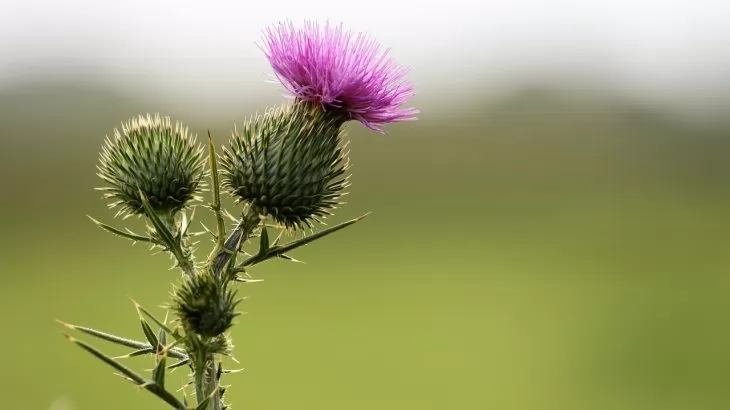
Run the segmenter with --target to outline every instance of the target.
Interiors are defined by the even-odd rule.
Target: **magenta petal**
[[[405,79],[408,70],[388,57],[388,50],[381,52],[379,44],[362,33],[356,34],[343,30],[343,25],[321,27],[313,22],[305,22],[304,28],[296,28],[290,21],[265,29],[263,49],[277,77],[290,93],[303,100],[315,102],[325,107],[334,107],[344,110],[353,119],[374,130],[380,130],[386,123],[415,120],[418,112],[415,108],[399,108],[415,93],[413,84]]]

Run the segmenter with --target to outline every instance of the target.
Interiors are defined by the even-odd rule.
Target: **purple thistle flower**
[[[323,28],[313,22],[305,22],[304,28],[296,28],[292,22],[284,22],[265,30],[263,50],[280,82],[297,98],[319,104],[324,108],[345,112],[349,118],[359,121],[372,130],[381,131],[381,127],[387,123],[414,120],[419,110],[399,107],[415,94],[413,84],[404,79],[408,69],[398,65],[388,55],[388,50],[380,52],[378,43],[361,33],[355,35],[349,31],[343,31],[343,26],[331,27],[328,22]]]

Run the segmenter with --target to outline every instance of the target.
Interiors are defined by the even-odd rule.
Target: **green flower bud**
[[[238,315],[235,309],[240,300],[236,299],[236,291],[228,288],[228,284],[222,282],[207,273],[185,278],[182,286],[173,292],[173,302],[172,306],[185,330],[206,337],[214,337],[222,334],[231,327],[233,318]]]
[[[205,160],[202,149],[196,142],[196,137],[188,134],[188,129],[177,122],[173,128],[169,117],[161,117],[157,113],[154,117],[141,115],[122,124],[122,130],[115,129],[112,138],[107,137],[100,157],[98,176],[110,185],[100,190],[106,191],[104,197],[111,200],[110,208],[119,207],[118,215],[144,214],[139,191],[141,190],[148,199],[153,209],[160,213],[172,214],[184,208],[202,188],[205,171]]]
[[[322,107],[308,102],[296,101],[268,111],[247,121],[240,132],[234,131],[229,147],[225,147],[221,158],[222,183],[237,200],[248,203],[260,214],[270,215],[279,223],[289,228],[311,227],[311,221],[327,216],[340,203],[336,201],[342,194],[342,190],[349,185],[346,173],[348,162],[344,141],[345,132],[342,126],[347,118],[335,111],[325,112]]]

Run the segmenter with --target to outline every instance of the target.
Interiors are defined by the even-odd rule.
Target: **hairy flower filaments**
[[[330,214],[347,183],[347,153],[343,143],[344,131],[340,128],[345,119],[341,116],[330,115],[306,102],[299,101],[269,110],[262,116],[256,117],[246,122],[241,130],[234,132],[229,147],[225,147],[221,160],[223,184],[235,198],[250,204],[258,213],[272,216],[274,220],[288,227],[297,228],[311,225],[311,221]]]
[[[348,119],[354,119],[374,130],[381,130],[383,125],[393,122],[413,120],[418,112],[415,108],[400,108],[414,93],[413,84],[404,79],[408,70],[389,58],[387,51],[381,52],[378,43],[361,33],[355,35],[349,31],[344,31],[342,25],[334,27],[328,24],[323,27],[307,21],[303,28],[296,28],[290,21],[266,29],[264,37],[263,49],[277,77],[288,90],[299,99],[312,102],[322,107],[327,111],[340,110],[347,114]]]
[[[184,208],[202,188],[205,162],[202,149],[196,142],[196,136],[188,134],[187,128],[178,123],[173,126],[169,117],[141,115],[122,124],[122,130],[115,129],[112,137],[107,137],[100,158],[97,175],[110,185],[100,190],[106,191],[104,197],[113,201],[109,207],[120,207],[118,214],[144,214],[140,191],[145,195],[154,210],[159,213],[174,213]]]

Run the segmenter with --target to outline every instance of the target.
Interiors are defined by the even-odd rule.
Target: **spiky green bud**
[[[173,127],[169,117],[151,116],[137,116],[122,124],[122,130],[115,129],[112,137],[107,137],[101,154],[97,175],[110,185],[100,190],[106,191],[104,197],[111,200],[110,207],[119,207],[118,215],[144,214],[139,190],[146,196],[154,210],[159,213],[174,213],[184,208],[202,188],[205,171],[205,161],[202,148],[196,141],[196,136],[188,134],[188,129],[178,122]]]
[[[236,291],[230,288],[228,283],[223,282],[210,274],[201,274],[190,277],[186,277],[182,285],[173,292],[173,302],[172,307],[186,331],[207,337],[219,336],[232,326],[233,318],[238,315],[235,309],[240,300],[236,299]]]
[[[326,112],[321,107],[308,102],[296,101],[267,111],[262,115],[248,120],[240,131],[234,131],[229,146],[224,148],[221,164],[224,185],[235,198],[249,204],[261,214],[270,215],[278,222],[290,228],[299,228],[330,214],[348,183],[346,173],[348,162],[342,126],[347,118],[342,113]]]

